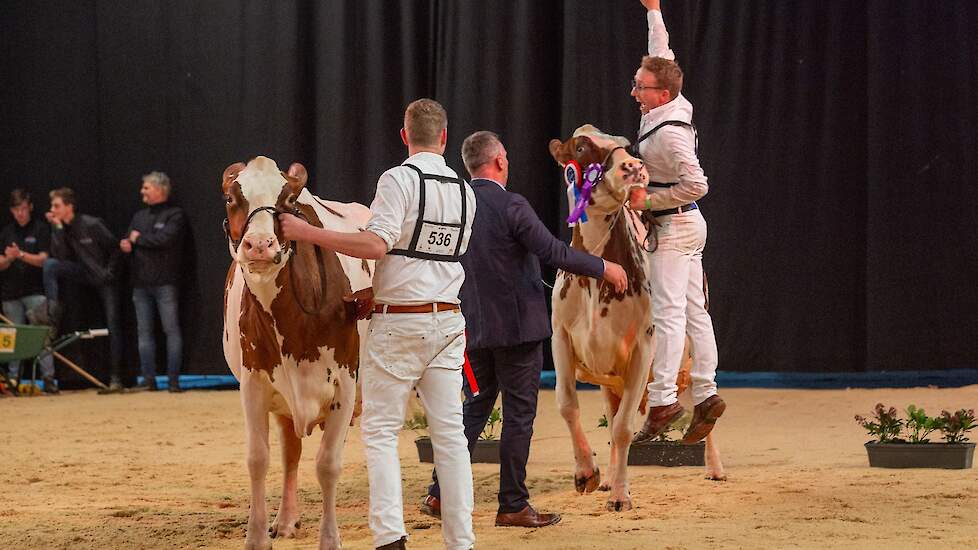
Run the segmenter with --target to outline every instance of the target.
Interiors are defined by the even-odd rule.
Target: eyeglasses
[[[631,88],[637,90],[635,91],[641,92],[648,89],[656,89],[663,90],[667,88],[658,86],[648,86],[640,85],[636,80],[632,79],[631,82]]]

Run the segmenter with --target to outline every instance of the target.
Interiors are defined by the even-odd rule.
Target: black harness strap
[[[418,174],[420,187],[419,192],[419,201],[418,216],[408,249],[392,249],[387,254],[398,255],[427,260],[458,262],[464,235],[467,212],[467,199],[465,191],[465,182],[460,178],[435,174],[427,174],[423,172],[415,165],[407,163],[401,165],[410,168]],[[443,183],[453,183],[459,185],[461,200],[461,215],[460,224],[430,221],[424,219],[425,209],[426,180],[433,180]],[[418,251],[417,246],[420,239],[422,225],[426,224],[460,229],[459,237],[456,243],[454,255],[428,253]]]
[[[402,165],[410,168],[418,174],[419,178],[419,207],[418,216],[412,238],[408,247],[408,251],[414,251],[419,240],[423,223],[426,200],[426,195],[425,174],[417,167],[411,164]]]
[[[677,120],[668,120],[659,124],[641,136],[631,145],[626,150],[636,158],[641,158],[639,152],[639,144],[647,139],[663,127],[668,126],[677,126],[691,129],[694,135],[694,151],[698,153],[698,133],[694,124]]]

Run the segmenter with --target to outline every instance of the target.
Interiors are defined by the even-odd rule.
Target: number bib
[[[442,255],[451,255],[455,252],[456,246],[461,234],[461,228],[426,221],[421,224],[420,236],[416,246],[416,250],[423,253]]]

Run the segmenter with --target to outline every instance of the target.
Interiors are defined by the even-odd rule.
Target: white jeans
[[[660,217],[661,226],[656,227],[658,246],[651,255],[652,309],[656,348],[653,364],[654,381],[648,385],[649,406],[665,406],[677,401],[677,377],[681,364],[685,341],[685,334],[689,334],[692,344],[693,363],[690,372],[692,380],[691,390],[694,404],[698,404],[717,393],[715,379],[718,357],[712,322],[706,306],[702,260],[702,253],[707,239],[707,226],[702,214],[698,209],[678,214]]]
[[[370,497],[369,523],[375,547],[396,541],[407,534],[403,520],[402,482],[398,452],[398,435],[404,422],[407,402],[411,392],[417,390],[427,418],[441,490],[443,540],[448,550],[467,550],[474,545],[475,537],[472,525],[473,499],[473,480],[467,441],[464,434],[461,395],[465,320],[459,312],[411,314],[373,314],[360,367],[363,405],[361,431],[367,461]]]

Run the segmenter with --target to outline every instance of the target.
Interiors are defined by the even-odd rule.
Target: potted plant
[[[687,445],[673,439],[674,435],[682,436],[691,421],[692,414],[687,412],[675,422],[655,440],[630,445],[627,463],[629,465],[655,465],[672,467],[679,466],[705,466],[705,442],[701,441],[694,444]],[[604,427],[608,426],[607,418],[603,415],[599,422],[599,426]]]
[[[961,409],[953,414],[945,410],[939,417],[929,417],[924,410],[912,405],[907,406],[905,419],[899,418],[896,407],[885,407],[882,403],[878,403],[869,419],[857,414],[855,420],[877,439],[865,443],[871,467],[898,468],[933,468],[966,469],[972,467],[975,443],[968,443],[967,433],[976,427],[974,410]],[[929,436],[939,431],[945,439],[943,443],[930,441]]]
[[[415,442],[419,457],[419,461],[423,463],[433,463],[433,450],[431,440],[428,434],[428,425],[426,417],[424,413],[416,410],[410,419],[406,420],[403,427],[412,431],[417,435]]]
[[[497,464],[500,462],[499,453],[499,448],[500,442],[496,435],[497,427],[501,424],[502,418],[501,410],[493,407],[484,429],[476,443],[476,445],[472,452],[471,461],[474,463],[493,463]]]
[[[495,407],[488,418],[486,426],[477,442],[471,458],[473,463],[499,463],[499,441],[496,436],[497,427],[501,424],[502,418],[501,410]],[[418,451],[419,461],[423,463],[433,463],[433,450],[431,440],[428,434],[428,425],[425,413],[418,411],[404,423],[404,428],[414,431],[418,436],[415,440],[415,444]]]

